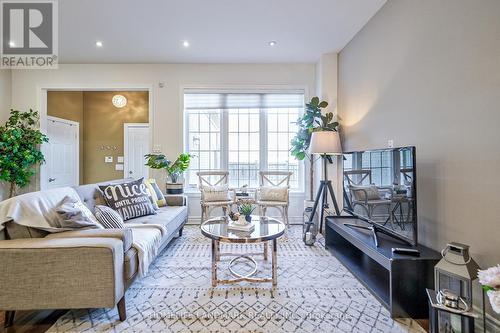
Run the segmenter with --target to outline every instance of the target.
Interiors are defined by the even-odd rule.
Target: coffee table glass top
[[[266,241],[278,238],[284,234],[285,228],[285,224],[277,219],[252,215],[252,222],[255,226],[254,230],[250,232],[240,231],[228,230],[228,224],[230,219],[226,217],[218,217],[207,220],[201,226],[201,231],[203,235],[212,239],[225,242],[238,243],[249,243]]]

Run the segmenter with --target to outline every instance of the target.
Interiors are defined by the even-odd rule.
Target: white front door
[[[46,175],[47,179],[43,180],[47,189],[65,186],[75,186],[79,185],[79,124],[80,123],[50,116],[47,119],[47,134],[49,141],[47,146],[46,163]]]
[[[135,179],[143,177],[146,179],[149,178],[149,168],[145,164],[146,161],[144,155],[149,154],[150,153],[149,142],[150,133],[149,132],[149,125],[141,123],[135,124],[127,123],[129,124],[124,124],[124,177],[126,178],[131,177]]]

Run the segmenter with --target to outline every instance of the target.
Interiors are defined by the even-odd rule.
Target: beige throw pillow
[[[264,186],[260,187],[260,200],[263,201],[274,201],[285,202],[287,201],[288,193],[288,187],[284,186]]]
[[[381,198],[378,189],[375,185],[370,185],[368,186],[351,186],[351,190],[353,190],[353,194],[356,200],[364,201],[365,200],[365,196],[367,196],[366,200],[380,200]],[[367,193],[365,194],[364,190]]]
[[[227,184],[225,185],[208,186],[204,185],[203,184],[202,189],[204,196],[204,200],[207,202],[222,201],[226,201],[230,200],[228,186]]]

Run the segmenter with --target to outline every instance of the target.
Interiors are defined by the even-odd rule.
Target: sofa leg
[[[183,227],[181,227],[178,232],[178,237],[181,237],[183,233]]]
[[[119,301],[117,305],[119,316],[120,321],[125,321],[127,316],[126,313],[126,307],[125,296],[123,296]]]
[[[6,328],[12,326],[14,322],[15,318],[15,311],[5,311],[5,316],[4,327]]]

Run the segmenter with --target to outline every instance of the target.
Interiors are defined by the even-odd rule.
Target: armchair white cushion
[[[262,201],[285,202],[288,202],[288,193],[289,191],[287,186],[261,186],[259,192],[259,200]]]
[[[215,202],[226,201],[231,200],[229,193],[228,184],[223,184],[225,185],[218,185],[212,186],[202,185],[201,187],[202,197],[205,202]]]
[[[290,180],[292,173],[287,171],[259,171],[260,181],[260,186],[257,195],[257,204],[259,208],[260,215],[265,216],[268,208],[277,208],[281,213],[284,223],[288,224],[289,189],[290,184]]]

